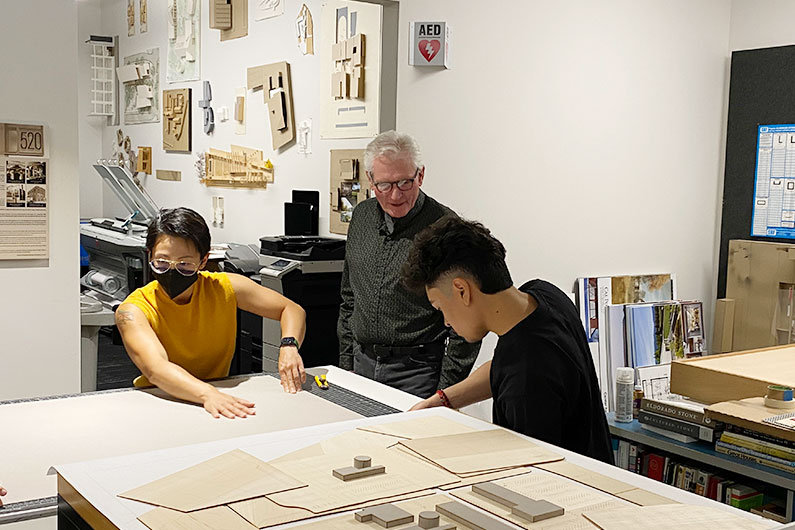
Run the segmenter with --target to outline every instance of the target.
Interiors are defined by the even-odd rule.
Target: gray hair
[[[402,133],[392,130],[383,133],[374,138],[366,147],[364,155],[364,163],[366,172],[371,172],[373,168],[373,164],[376,159],[382,156],[392,160],[402,157],[408,157],[416,167],[421,168],[423,164],[421,152],[419,145],[413,136],[406,133]]]

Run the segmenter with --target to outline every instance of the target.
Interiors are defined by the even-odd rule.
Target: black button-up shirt
[[[444,388],[460,381],[468,376],[479,352],[480,344],[469,344],[445,326],[443,315],[431,306],[424,293],[412,293],[400,283],[400,270],[407,257],[417,233],[445,215],[456,215],[453,211],[421,192],[415,204],[406,216],[394,220],[385,213],[374,197],[356,205],[349,227],[341,289],[342,302],[338,324],[338,333],[340,344],[340,367],[351,370],[354,344],[408,346],[447,341],[446,353],[442,363],[439,387]]]

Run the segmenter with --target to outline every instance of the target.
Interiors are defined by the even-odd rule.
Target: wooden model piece
[[[137,164],[136,171],[151,175],[152,171],[152,147],[139,146],[138,151]]]
[[[158,169],[156,172],[156,177],[158,180],[171,181],[181,181],[181,171],[173,170],[162,170]]]
[[[334,69],[332,73],[332,98],[337,99],[364,99],[365,95],[364,75],[365,61],[365,35],[358,33],[351,38],[332,44],[332,59],[334,63]]]
[[[0,155],[17,155],[40,156],[44,156],[44,127],[41,125],[27,125],[0,123]]]
[[[232,27],[232,9],[231,0],[209,0],[210,4],[210,16],[209,27],[212,29],[227,30]]]
[[[513,528],[493,518],[471,508],[459,502],[452,501],[436,505],[436,511],[445,516],[474,530],[508,530]]]
[[[231,26],[227,29],[221,29],[220,41],[225,41],[235,39],[248,35],[248,0],[230,0],[231,8]]]
[[[472,485],[472,492],[478,494],[496,502],[510,509],[512,514],[530,522],[535,522],[559,516],[564,514],[564,508],[545,500],[535,500],[510,490],[492,482],[484,483]]]
[[[369,194],[369,184],[364,173],[364,149],[350,149],[346,150],[330,150],[330,208],[329,231],[336,234],[347,234],[348,227],[352,216],[352,212],[356,204],[368,198]]]
[[[386,470],[384,465],[372,466],[370,457],[366,456],[358,456],[354,458],[352,467],[339,468],[333,470],[333,476],[341,480],[346,481],[379,474],[384,474]]]
[[[357,521],[362,523],[372,521],[385,528],[390,528],[394,526],[410,523],[414,521],[414,516],[408,512],[392,504],[385,504],[366,508],[354,514]]]
[[[191,104],[191,88],[163,90],[163,149],[167,151],[190,152],[191,148],[191,128],[190,124]]]
[[[205,175],[201,182],[207,185],[258,188],[266,188],[268,183],[273,181],[273,166],[270,160],[264,160],[262,151],[239,146],[232,145],[229,152],[214,149],[210,149],[205,156]]]
[[[429,529],[444,530],[456,530],[456,525],[450,524],[440,525],[440,514],[435,511],[422,511],[418,516],[418,525],[407,527],[402,530],[425,530]]]
[[[296,27],[299,45],[299,47],[304,55],[314,55],[313,32],[313,21],[311,13],[305,2],[301,8],[298,16],[296,20]]]
[[[295,124],[293,112],[293,102],[291,85],[290,64],[285,61],[271,64],[247,68],[247,88],[251,90],[263,88],[264,98],[268,106],[273,149],[277,149],[295,140]]]

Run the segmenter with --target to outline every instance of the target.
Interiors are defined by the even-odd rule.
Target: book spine
[[[755,440],[751,438],[731,433],[724,432],[720,437],[720,441],[730,444],[749,449],[789,461],[795,461],[795,450],[760,440]]]
[[[710,442],[714,442],[714,429],[664,416],[640,410],[638,421],[644,423],[681,434],[706,441]]]
[[[743,453],[739,451],[720,446],[716,446],[716,451],[720,453],[735,457],[741,459],[750,461],[790,473],[795,473],[795,468],[772,461],[767,460]]]
[[[701,424],[708,427],[713,428],[713,422],[702,412],[697,412],[689,409],[676,407],[675,405],[659,402],[653,399],[643,398],[641,405],[641,410],[645,410],[649,412],[662,415],[692,423]]]
[[[716,448],[721,447],[746,454],[762,460],[779,463],[780,465],[791,467],[795,473],[795,462],[790,461],[756,451],[743,447],[733,445],[719,440],[716,443]]]
[[[763,433],[747,429],[746,428],[730,424],[726,424],[726,429],[730,432],[740,434],[757,440],[761,440],[786,447],[795,449],[795,441],[792,441],[779,438]]]

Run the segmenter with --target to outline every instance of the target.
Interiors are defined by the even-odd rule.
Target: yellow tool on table
[[[328,389],[329,387],[326,377],[326,374],[322,374],[320,375],[316,375],[314,378],[316,383],[319,388],[324,389]]]

